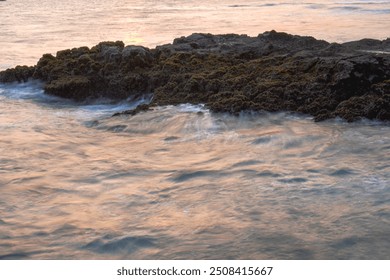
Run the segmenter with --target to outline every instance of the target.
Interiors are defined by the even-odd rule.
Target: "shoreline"
[[[243,111],[288,111],[312,115],[316,121],[339,117],[351,122],[363,118],[379,120],[390,120],[390,39],[383,40],[365,39],[340,44],[332,43],[306,36],[291,35],[283,32],[269,31],[254,37],[233,34],[217,35],[196,33],[189,36],[175,39],[172,44],[167,44],[151,49],[140,46],[125,46],[123,42],[102,42],[92,48],[82,47],[60,51],[54,56],[50,54],[44,54],[35,66],[18,66],[0,72],[0,83],[24,82],[30,79],[36,79],[44,82],[44,89],[47,94],[77,100],[93,99],[102,97],[116,99],[137,98],[146,93],[154,93],[152,103],[141,105],[134,110],[122,113],[135,114],[158,105],[174,105],[183,103],[204,104],[213,112],[225,112],[237,114]]]

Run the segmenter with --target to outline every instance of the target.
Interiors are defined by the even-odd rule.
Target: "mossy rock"
[[[36,67],[19,66],[15,68],[0,72],[0,82],[26,81],[31,76],[46,83],[45,89],[47,93],[67,98],[80,100],[102,96],[115,99],[132,97],[136,98],[145,93],[154,93],[151,106],[186,103],[199,104],[206,104],[212,111],[238,113],[243,110],[294,111],[313,115],[317,121],[338,116],[352,121],[362,117],[373,119],[390,119],[390,56],[386,54],[363,52],[361,46],[374,47],[379,51],[389,45],[388,41],[359,41],[352,44],[330,44],[321,40],[271,31],[255,37],[231,34],[225,35],[195,34],[175,40],[173,44],[169,44],[152,49],[139,46],[124,46],[124,42],[102,42],[92,48],[82,47],[59,51],[56,56],[47,53],[39,60]]]
[[[68,98],[76,100],[83,100],[87,98],[91,97],[91,81],[87,78],[83,76],[64,76],[49,83],[45,85],[45,91],[50,94],[65,98]]]
[[[35,71],[35,67],[29,66],[16,66],[15,68],[4,70],[6,71],[0,72],[0,82],[4,83],[19,82],[27,82],[33,75]]]

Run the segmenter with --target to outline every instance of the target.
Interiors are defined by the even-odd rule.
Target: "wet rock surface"
[[[234,114],[247,110],[262,111],[290,111],[313,115],[317,121],[338,117],[351,121],[363,118],[385,120],[390,120],[390,39],[381,41],[368,39],[340,44],[330,43],[310,37],[298,36],[271,31],[255,37],[232,34],[223,35],[197,34],[175,39],[173,43],[150,49],[139,46],[124,46],[123,42],[103,42],[92,48],[82,47],[57,52],[56,56],[48,54],[42,56],[35,67],[20,66],[0,72],[0,82],[24,82],[30,78],[42,80],[45,84],[46,93],[66,98],[81,100],[103,97],[117,99],[141,97],[144,93],[154,93],[152,103],[124,113],[135,114],[154,106],[185,103],[204,104],[214,112],[228,112]]]

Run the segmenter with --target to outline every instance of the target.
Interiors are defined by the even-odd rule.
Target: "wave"
[[[146,94],[136,99],[130,98],[120,101],[104,98],[79,102],[46,94],[43,88],[44,84],[39,81],[35,80],[24,83],[0,84],[0,98],[5,98],[9,100],[20,101],[20,100],[30,102],[40,106],[56,110],[58,114],[62,113],[66,114],[70,113],[81,119],[106,116],[108,117],[117,112],[129,110],[133,109],[143,103],[149,103],[152,98],[152,94]],[[182,110],[186,110],[185,106]]]

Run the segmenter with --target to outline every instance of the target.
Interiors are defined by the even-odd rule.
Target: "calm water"
[[[390,0],[309,0],[305,1],[291,0],[275,1],[263,0],[131,0],[9,0],[0,3],[0,70],[19,64],[34,65],[43,53],[54,53],[59,50],[83,45],[92,46],[101,41],[114,40],[121,40],[128,44],[144,45],[149,47],[172,42],[174,38],[189,35],[194,32],[208,32],[216,34],[227,33],[241,33],[256,36],[260,33],[274,29],[295,34],[310,35],[333,42],[340,42],[366,38],[385,39],[390,36]]]
[[[78,104],[44,95],[39,84],[30,83],[23,85],[0,85],[0,259],[324,259],[390,259],[390,127],[388,123],[362,122],[350,124],[337,120],[315,124],[310,117],[285,114],[244,114],[239,117],[211,113],[200,106],[183,105],[174,107],[164,107],[132,117],[110,117],[113,113],[134,107],[135,103],[125,101],[114,104],[101,100],[93,104]],[[363,37],[386,38],[390,29],[390,1],[282,1],[192,1],[47,1],[8,0],[0,3],[0,69],[19,64],[34,64],[43,53],[81,45],[92,45],[103,40],[122,40],[129,44],[155,45],[170,42],[175,37],[197,32],[258,34],[271,29],[311,35],[333,41],[345,41]]]

